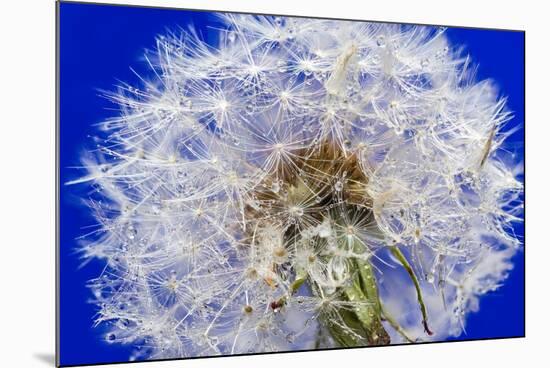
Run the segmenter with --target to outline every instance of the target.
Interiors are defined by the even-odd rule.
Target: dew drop
[[[286,72],[287,64],[285,61],[281,60],[280,60],[276,62],[277,68],[277,70],[281,73],[282,73]]]
[[[215,346],[216,344],[217,346],[219,339],[218,341],[218,337],[214,336],[208,336],[208,339],[210,344]]]
[[[295,36],[294,35],[295,32],[293,28],[288,28],[287,31],[287,37],[289,40],[293,40]]]
[[[428,67],[430,63],[429,59],[425,58],[427,59],[423,59],[421,62],[421,66],[422,68],[426,68]]]
[[[461,315],[463,315],[463,311],[462,308],[458,307],[454,307],[453,310],[453,314],[457,317]]]
[[[272,192],[277,193],[280,191],[280,186],[278,182],[276,181],[274,181],[271,186],[271,190]]]
[[[251,114],[254,112],[254,105],[251,103],[250,103],[246,105],[245,109],[246,113]]]
[[[129,239],[134,240],[137,233],[137,230],[132,226],[131,225],[127,227],[126,231],[126,235]]]
[[[292,343],[293,343],[295,339],[295,335],[294,333],[290,333],[286,335],[286,338],[287,342]]]

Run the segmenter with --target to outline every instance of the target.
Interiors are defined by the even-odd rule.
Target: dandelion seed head
[[[103,275],[89,282],[99,309],[95,323],[107,326],[106,342],[138,345],[133,360],[307,349],[313,348],[323,335],[322,347],[354,343],[362,345],[443,339],[466,330],[465,317],[479,308],[479,298],[501,285],[511,267],[510,260],[522,243],[514,232],[514,224],[523,219],[521,165],[502,148],[511,115],[490,81],[476,81],[468,59],[452,49],[443,30],[427,27],[280,17],[223,15],[218,44],[210,46],[192,32],[158,38],[152,78],[139,88],[126,86],[107,96],[120,106],[120,114],[101,125],[108,138],[82,160],[88,173],[70,183],[90,185],[95,191],[87,205],[97,218],[98,230],[84,239],[81,255],[87,259],[98,258],[107,265]],[[378,285],[380,302],[395,319],[395,325],[384,319],[365,336],[351,327],[343,316],[355,313],[365,320],[380,317],[376,302],[352,291],[358,276],[365,285]],[[427,334],[426,321],[417,304],[416,289],[390,249],[399,248],[419,282],[433,335]]]

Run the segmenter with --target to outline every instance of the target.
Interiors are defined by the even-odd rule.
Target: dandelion
[[[220,15],[225,24],[219,31],[219,44],[208,45],[192,32],[158,38],[155,59],[148,59],[154,76],[139,88],[126,85],[108,96],[120,106],[120,114],[102,123],[105,139],[98,149],[82,158],[88,173],[70,183],[86,184],[95,189],[88,202],[99,225],[80,248],[85,259],[99,258],[105,262],[105,272],[89,283],[99,310],[96,323],[106,326],[105,342],[136,345],[132,359],[170,358],[440,340],[460,334],[465,327],[465,315],[478,309],[478,299],[501,284],[512,266],[510,260],[522,243],[512,228],[522,217],[521,165],[500,148],[510,132],[504,129],[511,116],[489,81],[476,82],[468,58],[453,50],[441,28],[355,22],[241,15]]]

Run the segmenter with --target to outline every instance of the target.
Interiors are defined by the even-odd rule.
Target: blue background
[[[193,24],[207,41],[215,41],[215,31],[208,28],[216,21],[211,13],[176,10],[67,3],[60,3],[60,47],[59,51],[60,85],[60,272],[60,360],[62,365],[86,364],[127,361],[133,347],[105,343],[102,327],[91,328],[96,308],[90,301],[91,294],[84,284],[99,274],[103,265],[95,260],[80,269],[81,261],[75,253],[77,246],[76,238],[84,233],[84,226],[95,224],[87,209],[78,203],[87,194],[82,187],[62,185],[75,177],[80,173],[73,167],[78,166],[81,153],[93,143],[90,137],[96,134],[94,124],[116,114],[116,106],[100,96],[98,90],[112,90],[119,80],[138,86],[139,82],[129,67],[147,75],[148,69],[143,60],[144,49],[155,47],[155,36]],[[507,147],[516,151],[523,158],[524,88],[524,32],[449,28],[447,33],[453,45],[464,45],[475,62],[479,64],[478,75],[479,79],[494,78],[503,94],[509,96],[508,107],[516,114],[512,125],[520,124],[522,128],[512,136]],[[504,286],[482,298],[480,312],[468,315],[467,332],[458,339],[498,338],[524,335],[524,254],[520,251],[514,260],[515,266]],[[523,237],[523,226],[517,226],[517,233]]]

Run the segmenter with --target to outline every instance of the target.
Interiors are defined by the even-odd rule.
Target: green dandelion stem
[[[381,314],[383,319],[387,321],[404,339],[411,343],[417,342],[412,338],[408,335],[408,334],[396,320],[391,316],[383,305],[382,304],[381,309],[382,313]]]
[[[423,320],[423,326],[425,331],[428,335],[432,335],[433,333],[429,328],[427,320],[427,310],[423,298],[419,282],[410,264],[404,255],[401,251],[397,246],[393,246],[390,248],[392,253],[398,260],[405,269],[409,275],[415,287],[417,295],[418,302],[420,306],[421,311]]]

